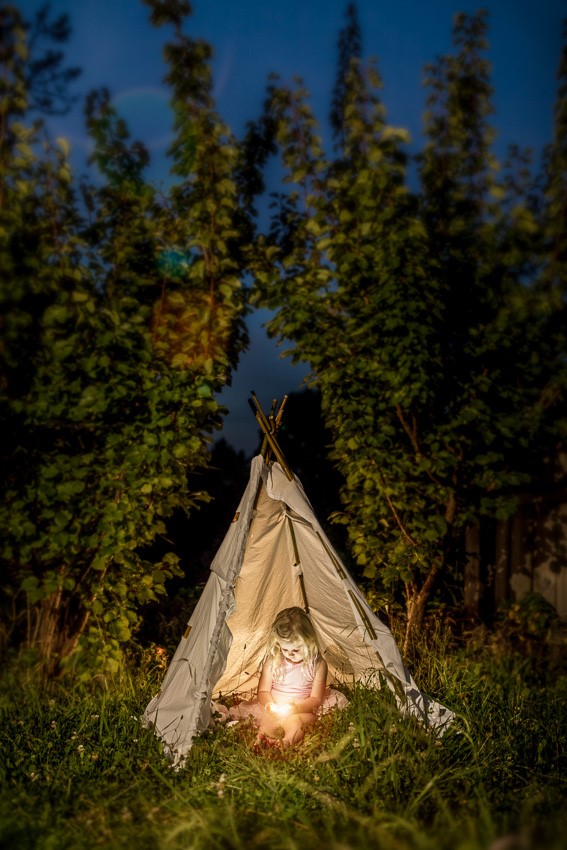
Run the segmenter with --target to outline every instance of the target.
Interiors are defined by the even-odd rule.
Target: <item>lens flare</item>
[[[173,117],[169,104],[169,94],[167,90],[157,87],[136,87],[121,92],[113,98],[112,103],[117,112],[126,122],[132,139],[139,139],[151,151],[155,151],[165,148],[173,140],[173,133],[172,129]]]

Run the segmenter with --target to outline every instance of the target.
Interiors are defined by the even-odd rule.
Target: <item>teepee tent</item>
[[[176,765],[182,762],[196,737],[208,727],[211,717],[211,701],[229,693],[249,697],[255,693],[268,634],[278,611],[296,605],[307,610],[317,634],[319,646],[329,668],[328,684],[360,682],[371,688],[380,688],[385,681],[395,695],[400,710],[414,716],[441,735],[455,715],[420,692],[403,662],[390,630],[375,615],[325,535],[300,482],[289,470],[275,437],[277,419],[265,417],[255,397],[257,416],[266,436],[266,450],[252,460],[250,478],[232,522],[210,568],[210,575],[164,678],[160,692],[147,706],[143,721],[154,729]],[[269,461],[270,449],[280,461]]]

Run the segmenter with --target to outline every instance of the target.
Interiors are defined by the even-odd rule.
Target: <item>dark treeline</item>
[[[176,134],[169,150],[172,183],[164,194],[145,179],[150,154],[129,133],[105,89],[90,94],[85,111],[97,181],[72,174],[65,141],[52,142],[36,112],[64,108],[75,71],[65,69],[62,53],[51,54],[49,77],[44,76],[45,44],[68,37],[68,20],[42,17],[26,23],[12,7],[0,10],[2,108],[0,114],[1,413],[3,425],[1,522],[4,530],[3,647],[27,645],[54,670],[61,665],[116,670],[124,647],[139,627],[141,610],[162,596],[169,578],[199,579],[207,553],[191,556],[191,536],[175,530],[216,488],[205,475],[212,433],[223,424],[217,394],[229,381],[247,341],[244,317],[251,305],[271,308],[269,332],[290,344],[294,359],[309,364],[318,401],[305,400],[304,427],[282,432],[282,443],[307,488],[322,474],[305,446],[316,443],[321,462],[332,461],[327,480],[340,489],[341,509],[317,492],[317,511],[344,526],[344,548],[381,598],[403,598],[407,616],[406,648],[422,625],[429,599],[463,571],[465,531],[485,519],[511,516],[522,491],[536,480],[543,463],[553,463],[565,437],[565,299],[567,152],[566,55],[561,58],[553,137],[540,164],[516,148],[501,165],[494,160],[486,14],[456,16],[452,51],[428,68],[425,143],[417,158],[419,188],[408,186],[407,132],[388,126],[376,66],[362,59],[362,33],[354,5],[348,6],[331,99],[332,150],[325,151],[307,90],[269,81],[264,112],[237,141],[216,111],[212,95],[211,48],[185,33],[189,4],[181,0],[147,0],[152,24],[172,31],[164,52]],[[271,156],[279,158],[285,181],[272,198],[270,221],[261,228],[255,207],[268,190],[263,171]],[[319,433],[307,437],[315,419]]]

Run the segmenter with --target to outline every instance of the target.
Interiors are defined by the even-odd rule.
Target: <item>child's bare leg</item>
[[[277,739],[281,736],[278,733],[278,729],[281,730],[281,720],[276,720],[267,715],[266,717],[261,720],[258,728],[258,732],[255,741],[255,746],[261,746],[265,744],[268,739]]]
[[[283,744],[284,748],[297,745],[303,740],[305,732],[305,728],[315,723],[316,719],[315,715],[311,713],[302,713],[286,718],[284,724],[284,731]]]

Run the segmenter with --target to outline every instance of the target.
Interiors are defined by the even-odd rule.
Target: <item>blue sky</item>
[[[540,150],[551,138],[563,18],[567,16],[563,0],[490,0],[484,3],[453,0],[357,0],[365,57],[375,56],[384,81],[383,98],[390,123],[410,130],[413,149],[418,150],[426,95],[422,85],[425,64],[451,49],[451,27],[455,12],[473,12],[480,7],[489,10],[489,38],[495,113],[492,121],[498,133],[495,152],[502,157],[509,143]],[[286,80],[297,74],[303,78],[324,133],[335,69],[337,36],[343,24],[347,0],[192,0],[194,13],[189,22],[192,34],[208,41],[214,49],[215,90],[218,112],[239,137],[248,119],[256,117],[261,108],[268,74],[276,71]],[[148,143],[154,159],[150,176],[157,181],[168,179],[163,155],[169,139],[170,123],[161,50],[168,33],[150,26],[148,9],[140,0],[51,0],[52,13],[68,12],[74,31],[67,48],[68,62],[84,69],[75,89],[81,94],[103,85],[108,87],[136,136]],[[256,426],[246,400],[252,387],[267,407],[271,399],[299,389],[306,370],[293,369],[260,327],[267,314],[259,314],[250,321],[252,343],[223,399],[230,410],[223,434],[234,446],[251,452],[256,446]],[[68,117],[51,121],[52,134],[66,136],[71,142],[74,166],[82,169],[88,150],[80,102]],[[44,4],[39,0],[21,0],[15,4],[27,17]]]

